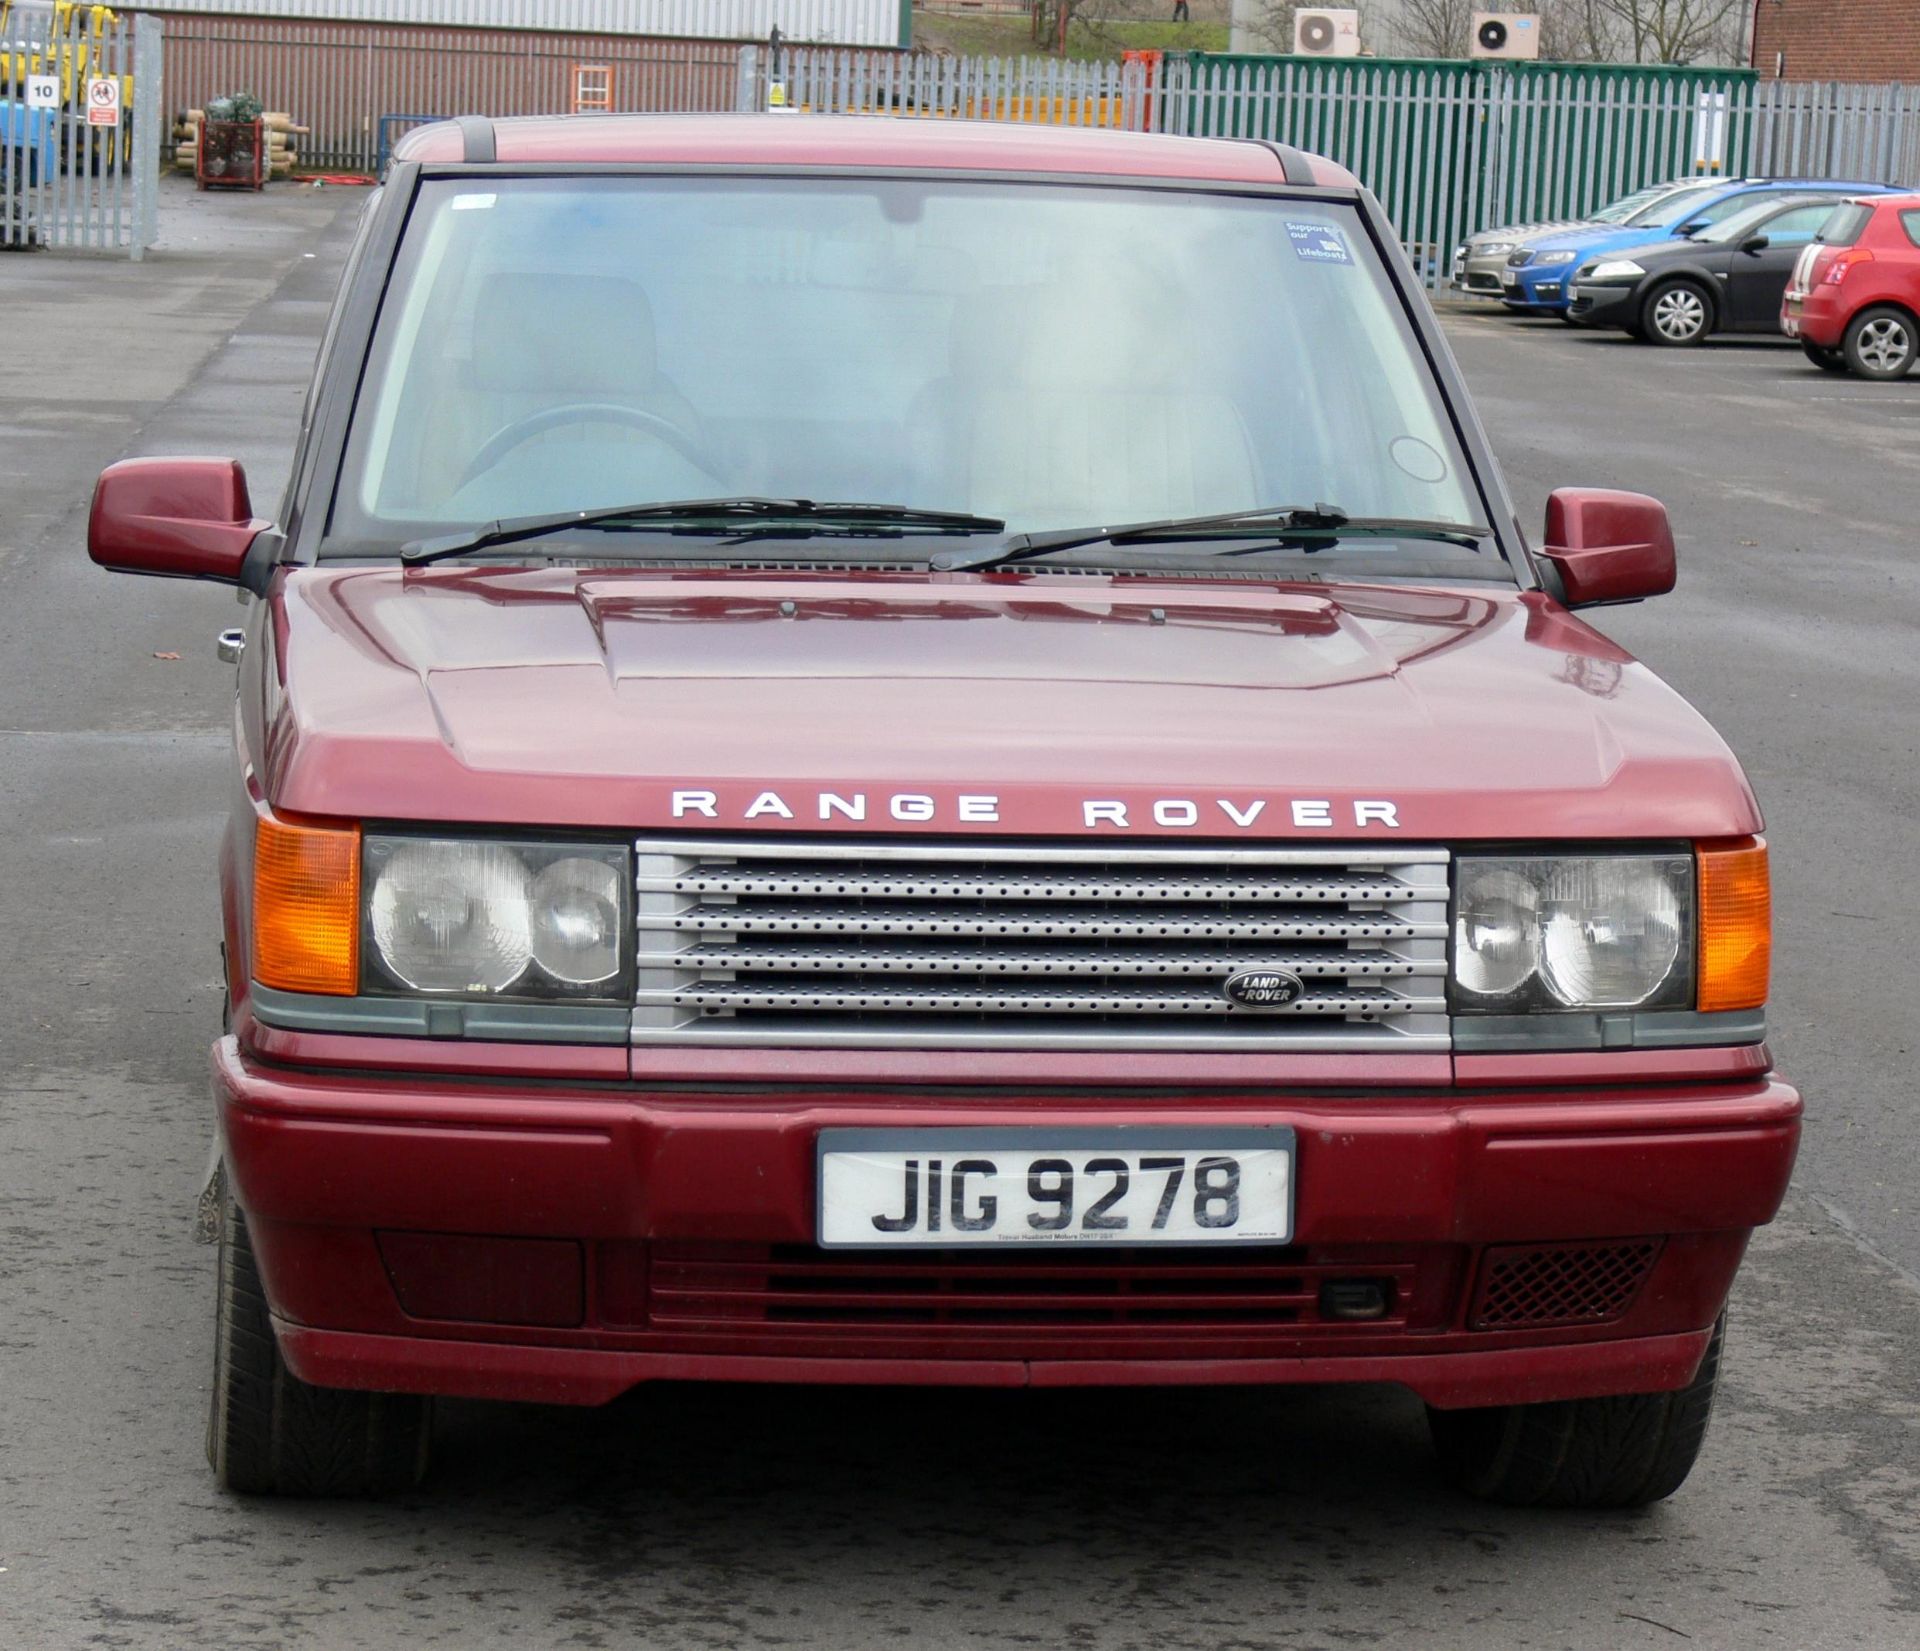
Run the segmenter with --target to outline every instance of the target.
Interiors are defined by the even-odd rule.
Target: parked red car
[[[1780,325],[1786,336],[1799,339],[1808,358],[1825,370],[1884,380],[1903,378],[1920,356],[1920,193],[1858,199],[1839,206],[1798,260],[1783,300]]]
[[[1724,1307],[1751,1230],[1775,1215],[1795,1157],[1801,1104],[1768,1055],[1769,876],[1760,809],[1732,753],[1681,697],[1570,610],[1662,594],[1676,579],[1667,514],[1640,494],[1563,488],[1529,545],[1446,343],[1378,203],[1345,172],[1281,145],[957,122],[734,116],[469,121],[416,132],[366,211],[275,520],[258,519],[231,460],[133,459],[100,479],[89,551],[106,568],[236,584],[256,597],[238,652],[232,804],[222,863],[229,1030],[212,1044],[220,1250],[210,1457],[230,1489],[311,1494],[403,1485],[424,1467],[430,1394],[597,1404],[653,1379],[989,1386],[1386,1382],[1423,1396],[1445,1469],[1470,1492],[1517,1502],[1629,1506],[1670,1494],[1700,1451],[1719,1367]]]

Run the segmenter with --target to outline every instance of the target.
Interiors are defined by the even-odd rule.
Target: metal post
[[[754,112],[757,106],[758,47],[748,43],[738,48],[735,110],[739,112]]]
[[[159,17],[145,12],[135,15],[133,49],[134,91],[131,164],[134,194],[131,257],[138,262],[158,239],[157,213],[161,147],[163,135],[162,90],[164,25]]]

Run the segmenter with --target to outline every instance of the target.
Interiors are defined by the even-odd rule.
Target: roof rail
[[[464,147],[463,161],[469,164],[494,163],[497,159],[497,148],[493,122],[488,117],[477,115],[464,115],[457,118],[456,123],[461,131]]]
[[[1272,152],[1281,163],[1285,182],[1296,184],[1311,184],[1316,182],[1309,157],[1296,147],[1272,140],[1256,138],[1249,140]]]

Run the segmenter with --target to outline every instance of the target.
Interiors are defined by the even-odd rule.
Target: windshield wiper
[[[972,533],[1003,531],[1005,522],[997,518],[887,504],[750,497],[734,497],[640,504],[585,511],[559,512],[500,520],[455,534],[409,542],[399,551],[403,564],[419,565],[479,550],[531,541],[582,529],[604,531],[661,526],[670,530],[727,532],[748,525],[781,522],[811,523],[857,530],[915,530]]]
[[[1346,537],[1393,537],[1451,542],[1476,547],[1491,535],[1487,528],[1463,524],[1382,517],[1351,517],[1336,506],[1324,504],[1276,506],[1249,511],[1119,525],[1057,530],[1016,535],[995,547],[937,552],[930,560],[935,571],[966,571],[995,567],[1096,544],[1120,545],[1215,537],[1235,538],[1256,537],[1298,544],[1306,555]]]

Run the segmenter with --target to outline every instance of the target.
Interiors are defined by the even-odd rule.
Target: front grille
[[[1469,1319],[1472,1328],[1486,1330],[1602,1322],[1618,1317],[1630,1306],[1652,1268],[1662,1246],[1657,1238],[1606,1244],[1579,1242],[1491,1248],[1485,1255],[1481,1281]]]
[[[1217,1255],[1103,1249],[1067,1258],[1060,1253],[952,1251],[872,1254],[824,1251],[806,1245],[772,1246],[679,1243],[652,1246],[647,1297],[649,1326],[660,1331],[726,1330],[752,1324],[829,1328],[889,1327],[991,1330],[997,1327],[1206,1331],[1285,1326],[1350,1327],[1347,1321],[1321,1309],[1323,1285],[1360,1279],[1378,1286],[1385,1311],[1351,1327],[1373,1329],[1404,1327],[1417,1271],[1412,1259],[1341,1261],[1318,1258],[1303,1249],[1243,1250]]]
[[[1491,292],[1499,292],[1502,285],[1497,275],[1489,272],[1468,272],[1465,281],[1465,286],[1468,291]]]
[[[1446,1049],[1449,1043],[1444,990],[1449,861],[1444,850],[1033,846],[956,843],[767,840],[642,839],[637,846],[637,1042],[1268,1050]],[[1242,971],[1287,971],[1302,984],[1292,1003],[1250,1008],[1228,997],[1224,983]]]

